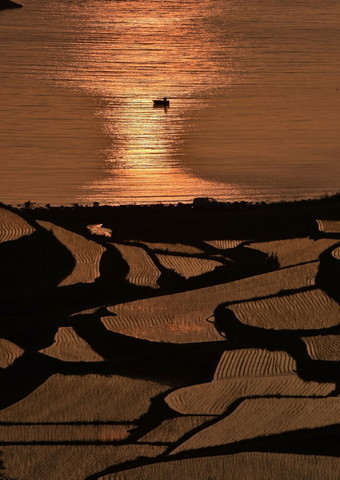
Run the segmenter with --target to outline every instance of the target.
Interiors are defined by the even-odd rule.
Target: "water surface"
[[[223,200],[270,200],[314,197],[339,190],[340,180],[339,156],[340,140],[338,129],[340,118],[340,66],[338,53],[340,42],[340,3],[331,0],[326,4],[314,1],[248,0],[152,1],[56,0],[23,0],[24,9],[0,12],[0,113],[0,189],[2,201],[14,204],[29,200],[44,204],[91,203],[118,203],[192,200],[196,196],[208,196]],[[152,108],[152,99],[159,96],[172,98],[168,110]]]

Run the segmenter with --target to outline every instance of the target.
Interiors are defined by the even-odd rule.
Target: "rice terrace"
[[[340,56],[340,0],[0,0],[0,480],[340,480]]]
[[[190,204],[144,206],[40,207],[29,204],[20,208],[0,206],[1,310],[0,367],[1,398],[0,423],[1,478],[5,480],[81,480],[163,480],[172,478],[204,480],[290,478],[320,480],[320,470],[324,479],[337,480],[339,471],[340,380],[339,243],[339,195],[316,200],[266,204],[212,204],[208,208]]]

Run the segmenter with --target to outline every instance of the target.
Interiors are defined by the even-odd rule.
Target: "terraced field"
[[[0,207],[0,243],[4,242],[13,241],[28,235],[32,234],[35,230],[30,224],[19,215],[7,209]]]
[[[298,330],[328,328],[340,324],[340,311],[336,302],[320,289],[313,289],[306,291],[300,292],[290,295],[275,296],[262,300],[247,301],[243,303],[237,303],[228,307],[242,323],[258,327],[277,330],[296,329]]]
[[[249,349],[232,350],[224,352],[217,366],[214,376],[214,380],[218,380],[230,378],[245,377],[260,377],[267,376],[286,375],[295,372],[297,368],[297,364],[294,358],[285,351],[270,351],[262,349],[247,348]]]
[[[305,429],[311,429],[335,424],[340,422],[340,398],[335,398],[257,398],[245,400],[229,415],[195,434],[172,451],[171,456],[184,451],[189,451],[234,443],[249,439]]]
[[[127,280],[134,285],[147,287],[158,288],[157,281],[161,273],[145,250],[141,247],[131,245],[119,244],[114,243],[114,245],[120,253],[129,266],[129,272],[127,276]]]
[[[169,407],[179,413],[186,415],[223,415],[238,399],[251,396],[255,397],[278,396],[318,397],[330,395],[336,388],[335,384],[328,383],[306,382],[301,379],[296,375],[292,374],[290,375],[267,376],[261,377],[252,377],[218,380],[208,383],[185,387],[181,389],[176,390],[165,397],[165,401]]]
[[[316,263],[311,263],[244,279],[230,283],[164,296],[140,300],[107,307],[116,316],[108,316],[102,317],[103,325],[109,330],[123,334],[149,340],[181,343],[194,342],[201,342],[222,340],[221,336],[212,324],[205,320],[213,314],[215,307],[224,302],[234,302],[251,298],[274,295],[285,289],[305,287],[313,283],[318,267]],[[245,304],[240,304],[240,309]],[[333,305],[330,299],[329,305]],[[324,302],[328,305],[328,300]]]
[[[317,224],[320,232],[332,234],[339,234],[340,232],[340,220],[333,220],[317,219]]]
[[[0,368],[6,368],[13,364],[13,362],[23,354],[23,350],[15,344],[3,338],[0,338]]]
[[[141,457],[151,457],[162,454],[166,447],[145,445],[104,445],[100,444],[94,445],[67,445],[19,445],[1,446],[2,456],[1,458],[5,466],[7,472],[11,474],[12,478],[19,478],[23,480],[40,480],[44,479],[55,480],[65,479],[72,480],[77,480],[82,479],[116,463],[118,464]]]
[[[323,252],[336,243],[336,240],[328,239],[321,239],[315,240],[308,238],[297,238],[295,239],[288,239],[256,243],[256,242],[248,244],[250,248],[258,250],[277,258],[281,267],[285,267],[318,260],[322,252]]]
[[[95,352],[91,346],[83,339],[78,335],[72,327],[59,327],[54,339],[54,341],[52,345],[39,351],[45,355],[69,362],[96,362],[104,360],[99,354]]]
[[[152,242],[141,241],[141,243],[149,248],[154,251],[159,251],[179,253],[184,253],[193,255],[200,254],[204,253],[204,250],[191,244],[177,243]]]
[[[178,478],[185,480],[268,479],[339,480],[340,374],[340,317],[337,286],[339,250],[338,221],[319,220],[320,231],[311,215],[300,223],[292,217],[293,230],[282,233],[278,224],[274,233],[257,231],[252,217],[248,231],[242,223],[240,231],[220,233],[225,220],[223,211],[218,225],[211,224],[194,239],[188,229],[183,237],[172,232],[168,242],[164,231],[151,223],[139,234],[121,213],[114,219],[102,208],[86,213],[86,209],[31,209],[24,213],[0,208],[0,280],[5,293],[0,299],[0,467],[3,480],[165,480]],[[93,234],[90,240],[81,234],[87,229]],[[253,241],[229,239],[229,235],[247,238]],[[71,218],[75,218],[74,226],[68,230]]]
[[[205,240],[205,243],[219,250],[224,250],[238,247],[242,244],[248,242],[245,240],[234,240],[223,239],[219,240]]]
[[[173,478],[183,479],[192,478],[199,480],[204,480],[208,478],[216,480],[225,480],[227,474],[230,479],[237,480],[251,479],[265,480],[269,478],[287,480],[294,477],[303,480],[319,480],[321,471],[328,480],[338,480],[338,473],[340,466],[340,459],[333,457],[306,455],[275,454],[271,453],[248,452],[231,455],[208,456],[154,463],[148,465],[98,477],[101,480],[147,480],[151,478],[155,480],[167,480]]]
[[[213,416],[203,416],[195,415],[193,416],[182,416],[169,419],[164,421],[160,425],[137,440],[140,442],[161,443],[166,443],[170,444],[176,442],[187,433],[199,427],[212,420]]]
[[[320,336],[303,337],[302,339],[306,345],[307,351],[310,357],[315,360],[330,361],[335,361],[340,362],[340,335],[318,335]]]
[[[210,272],[223,265],[221,262],[214,260],[207,259],[194,257],[167,255],[157,254],[156,256],[164,267],[174,271],[186,279],[200,275]]]
[[[92,443],[101,442],[105,443],[125,441],[129,436],[129,431],[135,429],[134,425],[129,425],[97,423],[83,425],[58,423],[50,424],[39,423],[37,424],[24,424],[14,425],[6,424],[1,426],[0,435],[0,443],[21,444],[39,443],[43,442],[50,443],[62,443],[72,442],[77,443],[94,442]]]
[[[60,283],[59,286],[63,286],[72,285],[78,283],[93,283],[100,275],[100,270],[99,270],[101,258],[106,249],[101,245],[91,241],[77,234],[63,228],[50,222],[42,221],[37,221],[41,226],[52,233],[57,239],[61,243],[72,253],[76,263],[75,267],[71,274]]]
[[[0,422],[31,422],[35,423],[48,422],[123,422],[128,423],[137,419],[148,411],[152,398],[165,391],[168,387],[149,381],[127,378],[119,376],[90,375],[76,376],[55,374],[25,398],[18,402],[0,411]]]

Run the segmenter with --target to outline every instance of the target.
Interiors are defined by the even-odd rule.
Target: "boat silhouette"
[[[170,101],[165,97],[162,99],[154,99],[153,102],[153,106],[156,107],[169,107],[170,103]]]

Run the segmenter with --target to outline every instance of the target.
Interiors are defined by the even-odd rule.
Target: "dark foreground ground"
[[[41,480],[75,479],[136,480],[177,478],[203,480],[293,478],[338,480],[339,476],[340,404],[339,398],[340,360],[339,272],[340,244],[340,195],[316,200],[274,204],[205,204],[166,206],[77,207],[13,208],[0,205],[0,448],[4,479]],[[107,236],[91,234],[88,225],[103,225]]]
[[[126,206],[94,206],[23,208],[22,213],[28,218],[33,220],[40,219],[58,222],[63,225],[73,229],[82,228],[87,224],[96,223],[101,223],[112,229],[114,239],[132,238],[149,239],[153,241],[199,240],[208,236],[212,238],[254,238],[263,240],[311,235],[318,235],[318,231],[315,218],[337,219],[339,215],[340,194],[320,199],[289,202],[249,204],[245,202],[233,203],[188,204],[140,206],[136,205]]]

